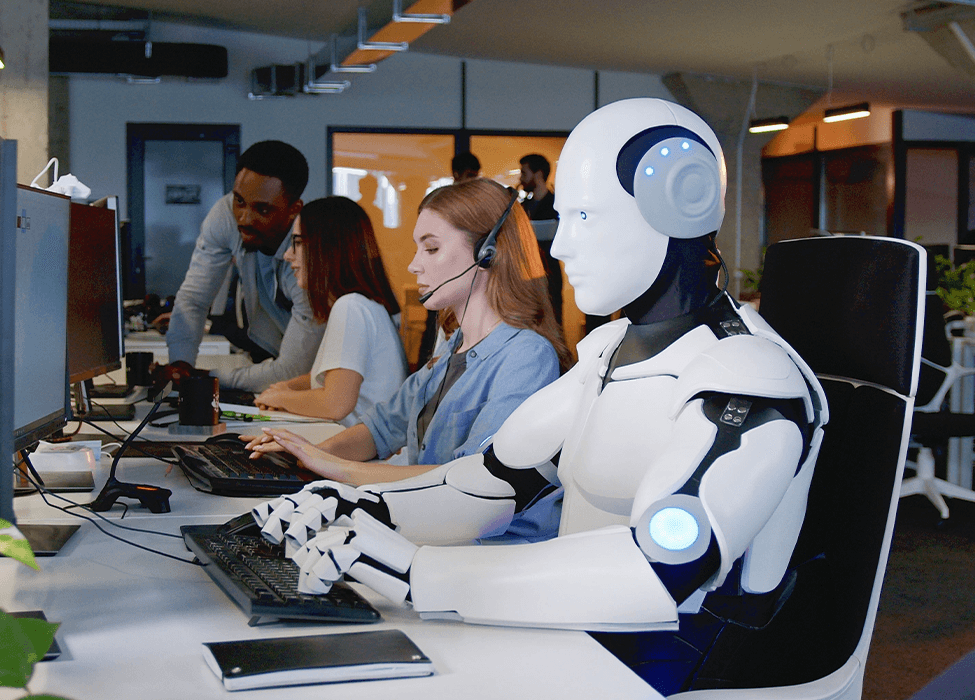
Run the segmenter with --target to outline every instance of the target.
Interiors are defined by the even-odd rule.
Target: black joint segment
[[[522,469],[513,469],[503,464],[495,455],[492,446],[483,455],[485,466],[490,474],[512,486],[515,491],[515,512],[520,513],[534,502],[547,491],[554,486],[534,468]]]

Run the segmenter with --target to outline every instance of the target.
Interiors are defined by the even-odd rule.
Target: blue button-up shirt
[[[507,418],[527,397],[556,379],[559,373],[558,359],[552,344],[534,331],[514,328],[502,322],[486,337],[466,353],[466,370],[443,397],[425,434],[424,444],[418,444],[417,419],[421,410],[437,392],[445,374],[449,357],[457,348],[461,334],[457,331],[446,344],[444,353],[432,367],[425,366],[409,377],[400,389],[390,400],[376,405],[362,416],[362,421],[371,432],[380,459],[386,459],[406,445],[409,464],[443,464],[451,460],[481,451]]]

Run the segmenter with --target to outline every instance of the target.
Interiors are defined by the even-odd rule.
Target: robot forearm
[[[615,526],[532,544],[501,547],[421,547],[414,558],[410,575],[411,595],[414,607],[425,618],[459,618],[470,623],[611,631],[674,629],[677,625],[676,605],[634,542],[631,529]]]

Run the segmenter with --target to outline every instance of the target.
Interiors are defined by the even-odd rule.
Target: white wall
[[[169,77],[154,85],[133,85],[111,76],[72,75],[69,80],[71,170],[99,196],[116,193],[122,197],[122,217],[128,217],[126,197],[126,123],[208,123],[241,124],[242,150],[257,141],[272,138],[290,142],[304,153],[312,170],[304,200],[325,196],[326,131],[328,126],[460,128],[462,124],[461,59],[405,52],[383,60],[373,74],[349,74],[353,86],[340,95],[303,95],[285,99],[248,100],[251,69],[264,65],[295,63],[320,50],[323,45],[250,33],[153,23],[153,41],[219,44],[228,48],[228,78],[216,81],[191,81]],[[467,129],[494,129],[569,130],[594,108],[594,71],[471,59],[466,63],[467,98]],[[648,96],[671,98],[657,75],[599,72],[599,104],[627,97]]]

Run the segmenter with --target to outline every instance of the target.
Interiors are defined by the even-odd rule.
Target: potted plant
[[[42,659],[52,644],[58,624],[31,618],[17,618],[0,610],[0,686],[22,688],[29,693],[27,685],[33,673],[35,663]],[[10,522],[0,519],[0,555],[9,557],[35,569],[40,570],[29,544],[20,532]],[[64,700],[58,696],[30,694],[24,697],[34,700]]]
[[[948,309],[962,312],[966,316],[975,316],[975,259],[955,267],[945,256],[937,255],[934,260],[938,277],[938,284],[936,291]]]

